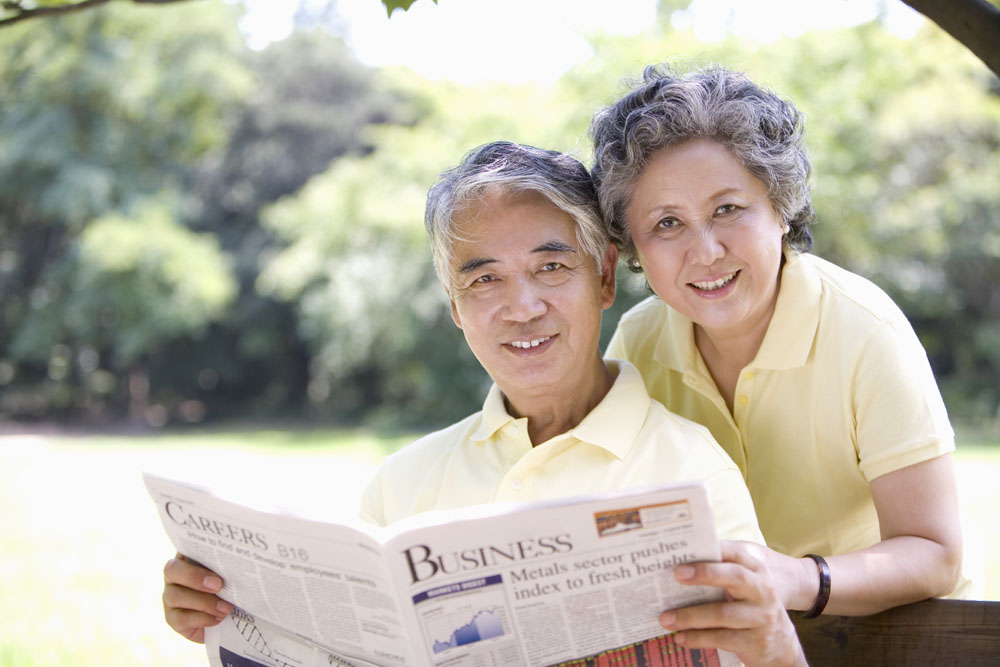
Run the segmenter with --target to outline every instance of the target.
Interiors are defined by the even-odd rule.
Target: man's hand
[[[217,625],[233,610],[233,605],[220,599],[215,595],[222,587],[222,580],[215,573],[189,561],[179,554],[174,558],[169,560],[164,567],[164,589],[162,599],[165,619],[172,629],[193,642],[204,643],[204,631],[206,627]]]
[[[675,642],[690,648],[718,648],[736,653],[747,667],[768,665],[801,667],[807,664],[793,625],[786,612],[773,577],[766,564],[765,547],[751,543],[722,540],[721,544],[722,562],[714,563],[706,562],[681,565],[675,569],[675,576],[681,584],[719,587],[727,590],[727,601],[675,609],[661,614],[660,622],[665,629],[677,631]]]

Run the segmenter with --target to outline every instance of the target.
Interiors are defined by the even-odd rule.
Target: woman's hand
[[[806,662],[793,625],[787,614],[778,584],[768,566],[768,548],[753,543],[722,540],[721,545],[722,561],[685,564],[675,568],[675,576],[682,584],[711,586],[726,589],[728,601],[674,609],[661,614],[660,621],[665,629],[677,631],[675,642],[690,648],[713,648],[724,649],[737,654],[747,667],[760,665],[803,666]]]
[[[169,626],[175,631],[193,642],[204,643],[204,631],[206,627],[217,625],[233,610],[233,605],[220,599],[215,595],[222,587],[222,580],[214,573],[190,561],[179,554],[174,558],[168,561],[164,568],[164,589],[162,597],[165,618]]]

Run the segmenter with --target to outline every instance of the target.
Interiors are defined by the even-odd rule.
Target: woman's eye
[[[672,229],[676,227],[679,223],[677,219],[672,217],[668,217],[660,220],[655,224],[658,229]]]
[[[728,204],[720,206],[716,209],[716,215],[722,215],[733,212],[733,211],[737,210],[737,206],[732,204]]]

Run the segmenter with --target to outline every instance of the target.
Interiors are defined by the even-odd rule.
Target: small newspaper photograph
[[[307,667],[332,666],[502,667],[740,665],[737,657],[724,651],[689,649],[676,644],[657,622],[661,611],[724,598],[721,589],[680,585],[673,576],[673,567],[686,562],[720,560],[713,516],[701,482],[531,503],[483,505],[454,511],[422,513],[386,528],[311,518],[305,513],[238,504],[202,487],[146,473],[144,480],[176,551],[218,573],[226,583],[219,595],[237,608],[223,623],[205,632],[209,664],[215,667]]]

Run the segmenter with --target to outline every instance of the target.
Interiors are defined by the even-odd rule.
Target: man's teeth
[[[549,337],[544,337],[529,341],[513,341],[511,344],[513,347],[526,349],[532,347],[536,347],[540,344],[545,342],[551,338]]]
[[[693,282],[692,285],[701,290],[713,290],[718,289],[729,283],[736,276],[736,272],[714,281],[708,282]]]

